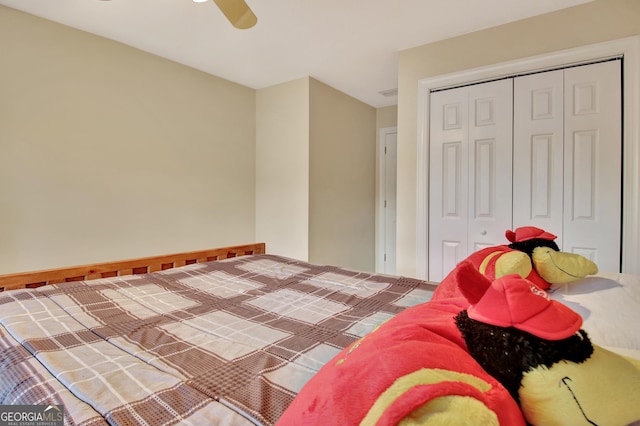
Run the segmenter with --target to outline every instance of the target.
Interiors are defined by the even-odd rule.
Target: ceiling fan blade
[[[239,29],[247,29],[253,27],[257,22],[257,18],[244,0],[214,0],[215,3],[231,23],[235,27]]]

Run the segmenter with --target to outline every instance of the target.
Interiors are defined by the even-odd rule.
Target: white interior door
[[[396,268],[396,202],[397,180],[397,132],[390,132],[385,135],[385,157],[384,166],[385,170],[384,189],[384,249],[385,251],[383,256],[384,266],[383,272],[389,274],[395,274]]]
[[[513,155],[514,159],[513,178],[514,182],[513,205],[513,227],[534,226],[544,229],[559,236],[556,242],[562,248],[564,173],[564,70],[557,70],[515,78],[514,83],[514,140]]]
[[[514,227],[529,225],[537,226],[558,235],[557,243],[562,250],[581,254],[596,262],[601,270],[620,271],[621,203],[621,145],[621,74],[619,61],[610,61],[517,77],[514,82]]]
[[[376,194],[376,226],[375,269],[377,273],[395,274],[396,268],[396,226],[397,158],[397,127],[386,127],[380,129],[377,149]]]
[[[483,247],[502,243],[505,231],[511,227],[512,219],[511,201],[512,185],[512,81],[508,79],[431,93],[430,141],[429,254],[429,280],[439,281],[470,253]]]
[[[620,263],[622,176],[621,166],[622,152],[621,78],[620,61],[610,61],[565,69],[565,94],[564,207],[563,250],[581,254],[593,260],[602,271],[620,271]]]
[[[429,280],[439,282],[462,259],[466,256],[467,248],[468,213],[468,115],[468,91],[465,87],[431,93],[430,139],[429,170],[430,177],[429,204]]]
[[[512,189],[513,109],[513,81],[509,79],[469,86],[469,180],[469,222],[467,252],[465,256],[483,248],[505,243],[505,231],[512,228]]]
[[[439,281],[469,254],[482,248],[505,243],[504,231],[520,226],[536,226],[558,235],[557,244],[565,251],[581,254],[591,259],[604,271],[620,271],[622,175],[621,69],[619,61],[608,61],[468,86],[432,93],[430,101],[430,148],[429,245],[429,280]]]

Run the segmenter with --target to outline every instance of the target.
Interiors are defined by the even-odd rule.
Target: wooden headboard
[[[218,260],[245,255],[265,253],[265,243],[255,243],[251,244],[180,253],[117,261],[62,268],[12,274],[0,275],[0,291],[24,288],[33,288],[45,285],[76,281],[146,273],[169,269],[190,264]]]

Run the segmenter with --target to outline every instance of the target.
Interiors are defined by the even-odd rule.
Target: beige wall
[[[417,103],[417,87],[420,79],[551,52],[640,34],[640,0],[597,0],[579,6],[414,48],[400,52],[399,57],[398,150],[397,274],[412,276],[416,275],[416,189]]]
[[[318,263],[325,263],[357,269],[374,271],[374,224],[375,140],[376,110],[312,78],[304,78],[257,91],[256,174],[256,239],[267,243],[268,252]]]
[[[309,78],[304,78],[257,91],[256,102],[256,240],[266,242],[268,252],[304,260],[308,260],[309,244]]]
[[[255,241],[255,91],[137,50],[133,48],[0,6],[0,273],[4,273],[167,253]]]
[[[365,104],[314,79],[310,79],[310,112],[309,247],[309,260],[314,263],[338,265],[365,271],[374,271],[375,227],[375,176],[376,110]]]
[[[6,273],[158,254],[264,240],[270,252],[373,271],[374,257],[374,198],[376,110],[313,79],[306,78],[256,91],[114,42],[0,6],[0,167],[0,273]],[[386,122],[395,113],[381,112]]]
[[[397,104],[392,106],[376,108],[376,127],[378,130],[382,128],[391,127],[397,126]]]

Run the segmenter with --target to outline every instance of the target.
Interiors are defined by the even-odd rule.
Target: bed
[[[0,364],[0,405],[63,405],[66,421],[72,424],[172,424],[179,423],[229,425],[274,424],[309,377],[341,350],[405,308],[427,300],[435,286],[419,280],[364,273],[336,267],[315,265],[265,253],[264,243],[23,274],[0,276]]]
[[[266,253],[265,245],[261,243],[170,255],[0,276],[0,405],[36,405],[61,407],[66,424],[98,425],[103,424],[160,424],[274,425],[302,388],[329,360],[403,310],[429,301],[437,285],[416,279],[361,272],[334,266],[318,265]],[[602,274],[579,283],[552,289],[552,297],[572,307],[585,318],[585,328],[595,343],[639,357],[640,339],[635,324],[640,323],[640,278],[621,274]]]

